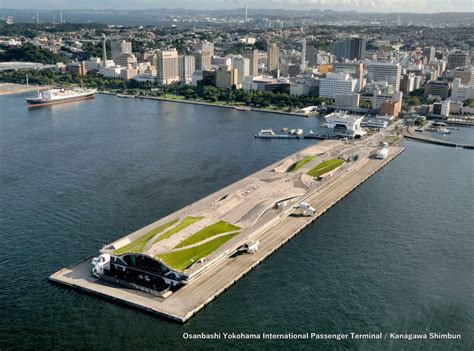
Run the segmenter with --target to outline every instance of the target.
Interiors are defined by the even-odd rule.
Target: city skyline
[[[62,9],[66,10],[89,9],[97,10],[114,9],[122,10],[159,8],[174,9],[219,10],[238,9],[247,4],[249,9],[270,9],[293,10],[299,6],[312,10],[356,11],[361,12],[386,13],[394,12],[417,13],[462,12],[474,12],[474,1],[470,0],[394,0],[390,1],[376,0],[256,0],[252,1],[238,0],[225,0],[221,1],[203,0],[196,1],[186,0],[177,3],[164,0],[137,0],[131,8],[129,2],[120,0],[116,1],[106,0],[99,2],[88,0],[82,1],[79,7],[78,2],[49,0],[42,1],[32,0],[26,0],[19,3],[12,0],[2,0],[0,4],[0,8],[5,9]]]

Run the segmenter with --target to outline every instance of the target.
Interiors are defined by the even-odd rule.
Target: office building
[[[237,69],[238,71],[238,77],[236,85],[240,87],[243,82],[244,78],[245,77],[250,75],[250,60],[247,58],[243,57],[239,55],[239,56],[234,57],[232,60],[232,69]]]
[[[123,54],[132,54],[132,44],[131,42],[127,42],[124,40],[121,41],[111,42],[111,59],[115,61],[116,59],[117,58]]]
[[[306,39],[303,39],[301,43],[302,47],[301,54],[301,70],[304,71],[305,71],[306,67]]]
[[[474,85],[474,69],[470,67],[463,67],[465,68],[460,68],[444,72],[443,77],[450,79],[460,78],[462,84],[469,85]]]
[[[180,55],[179,58],[179,81],[183,83],[190,84],[192,81],[192,77],[193,73],[195,70],[195,59],[194,55]]]
[[[469,54],[465,52],[459,51],[455,51],[457,52],[451,53],[448,56],[447,70],[453,70],[459,67],[465,67],[469,65],[471,61]]]
[[[210,57],[214,56],[214,43],[210,42],[206,40],[200,40],[194,44],[194,52],[205,52],[209,53]]]
[[[115,65],[116,64],[123,67],[127,67],[130,65],[136,65],[138,61],[135,55],[131,53],[123,53],[114,58]]]
[[[424,93],[424,97],[427,98],[431,96],[439,97],[444,100],[445,99],[446,99],[450,96],[451,90],[451,83],[446,81],[435,81],[431,80],[433,81],[428,81],[425,86]]]
[[[356,89],[358,93],[364,88],[365,82],[365,71],[364,67],[362,63],[357,62],[355,63],[333,63],[333,73],[345,73],[349,74],[352,78],[357,79],[358,83]]]
[[[333,44],[333,53],[338,59],[359,60],[363,59],[365,56],[366,44],[366,40],[363,38],[355,37],[351,37],[340,41]]]
[[[175,48],[170,50],[161,50],[157,52],[157,61],[158,81],[162,84],[168,84],[179,81],[179,63],[178,54]]]
[[[226,89],[230,89],[234,86],[237,86],[238,82],[238,71],[237,69],[233,69],[228,65],[220,65],[216,72],[216,87]]]
[[[368,66],[368,71],[367,76],[369,82],[379,82],[386,81],[390,85],[391,85],[394,91],[398,91],[400,86],[401,70],[400,64],[396,63],[370,63]]]
[[[400,81],[400,91],[407,95],[414,90],[415,90],[415,85],[416,81],[415,77],[416,77],[414,73],[404,74]]]
[[[435,47],[430,46],[428,47],[423,48],[423,56],[425,56],[427,60],[427,62],[430,62],[435,60],[435,55],[436,51]]]
[[[245,49],[243,52],[243,56],[249,59],[250,61],[250,75],[255,76],[259,75],[258,74],[259,53],[257,49]]]
[[[337,108],[355,108],[359,107],[360,99],[360,94],[356,93],[337,93],[335,97],[335,106],[337,106]]]
[[[381,103],[378,114],[381,116],[389,116],[394,118],[398,117],[398,116],[401,111],[401,101],[397,100],[395,101],[385,101]]]
[[[453,82],[452,87],[451,100],[456,101],[464,101],[470,99],[474,99],[474,85],[472,84],[463,85],[460,78],[455,78]]]
[[[272,72],[279,69],[279,48],[277,44],[275,43],[268,43],[267,48],[267,72]]]
[[[194,54],[195,58],[195,68],[198,70],[207,70],[211,68],[211,56],[210,52],[206,51],[199,51]]]
[[[337,94],[348,93],[354,93],[356,89],[357,83],[358,83],[356,79],[351,78],[349,74],[343,73],[334,73],[327,75],[327,77],[320,80],[320,85],[319,96],[329,98],[334,100]]]

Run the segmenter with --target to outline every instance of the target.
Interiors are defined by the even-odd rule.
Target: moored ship
[[[28,105],[33,106],[38,106],[55,104],[68,102],[91,98],[96,94],[97,90],[95,89],[90,89],[77,88],[73,89],[49,89],[42,92],[38,92],[38,96],[33,98],[27,98],[26,101]]]

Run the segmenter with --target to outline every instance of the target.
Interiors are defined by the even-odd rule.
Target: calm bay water
[[[308,140],[257,140],[252,134],[263,127],[316,129],[319,120],[252,112],[246,112],[155,101],[99,96],[94,100],[28,110],[24,103],[25,94],[0,98],[0,255],[2,262],[0,273],[0,349],[114,349],[269,349],[344,349],[367,350],[396,349],[464,350],[473,349],[474,307],[473,191],[474,152],[414,142],[406,142],[407,150],[184,325],[178,325],[132,309],[68,289],[49,284],[45,278],[54,271],[96,253],[102,245],[145,225],[312,143]],[[456,341],[261,341],[223,340],[199,341],[181,339],[184,333],[234,332],[403,333],[461,333],[463,338]],[[448,138],[458,138],[474,144],[474,129],[465,128],[455,132]]]

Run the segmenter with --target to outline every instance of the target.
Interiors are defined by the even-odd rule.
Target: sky
[[[354,10],[362,12],[413,12],[422,13],[445,12],[474,12],[474,0],[247,0],[248,9],[256,8],[285,9],[330,9],[338,11],[347,10]],[[134,9],[157,8],[174,8],[197,9],[227,9],[240,8],[244,6],[245,0],[125,0],[11,0],[0,0],[0,8],[19,9]]]

